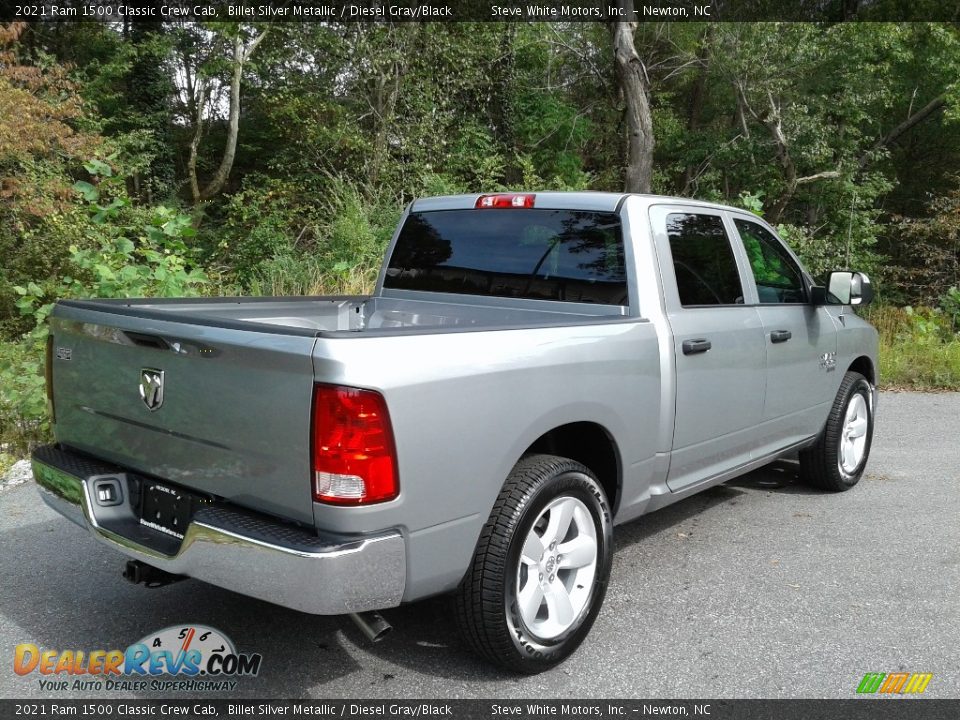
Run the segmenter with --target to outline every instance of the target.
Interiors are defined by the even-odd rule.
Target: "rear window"
[[[720,217],[716,215],[674,213],[667,216],[667,229],[681,304],[686,306],[743,304],[744,300],[742,287],[732,247]]]
[[[621,222],[617,213],[585,211],[536,209],[479,209],[434,211],[410,214],[402,228],[385,276],[384,288],[617,305],[627,304],[626,277]]]

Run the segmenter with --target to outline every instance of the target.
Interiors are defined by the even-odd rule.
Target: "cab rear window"
[[[501,209],[448,210],[410,213],[403,225],[385,275],[384,288],[395,289],[615,305],[627,305],[627,288],[621,221],[616,213],[589,211],[509,208]]]

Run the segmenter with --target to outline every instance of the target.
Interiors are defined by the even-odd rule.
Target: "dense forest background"
[[[748,208],[774,223],[815,273],[849,266],[872,273],[882,301],[869,309],[884,338],[882,375],[888,384],[932,388],[960,386],[960,26],[922,23],[536,24],[396,24],[64,23],[0,26],[0,450],[9,458],[47,436],[41,352],[50,303],[61,297],[209,294],[317,294],[368,291],[403,204],[418,195],[504,189],[635,189],[721,201]]]

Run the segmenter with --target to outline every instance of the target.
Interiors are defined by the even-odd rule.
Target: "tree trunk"
[[[193,205],[199,203],[202,198],[197,175],[197,163],[199,146],[203,131],[203,110],[206,100],[206,80],[201,80],[197,83],[199,96],[195,100],[194,133],[190,143],[187,169]]]
[[[649,94],[649,85],[644,66],[635,48],[634,37],[637,22],[619,21],[611,24],[612,41],[618,80],[624,99],[627,130],[626,145],[626,161],[624,191],[632,193],[647,193],[651,192],[654,140]],[[624,10],[624,17],[634,17],[633,0],[618,0],[617,6]]]
[[[381,171],[389,157],[389,134],[395,119],[395,113],[401,90],[403,78],[407,70],[407,59],[414,46],[411,39],[416,29],[416,23],[400,23],[391,30],[386,50],[393,59],[383,67],[374,81],[371,103],[376,128],[369,166],[368,176],[370,184],[375,186],[379,183]]]
[[[712,26],[708,26],[703,36],[697,53],[698,71],[692,86],[688,103],[687,124],[688,133],[692,135],[700,131],[702,108],[706,93],[710,58],[710,48],[712,40]],[[697,175],[697,166],[693,163],[687,163],[681,180],[682,194],[687,195]]]
[[[248,46],[244,47],[243,38],[239,31],[233,43],[227,138],[221,163],[206,186],[200,191],[196,173],[196,159],[202,128],[202,115],[205,98],[201,98],[197,115],[197,122],[194,137],[191,143],[191,150],[188,168],[192,196],[195,203],[209,199],[221,191],[228,180],[235,157],[239,131],[240,105],[240,95],[243,67],[268,32],[269,28],[263,30]]]

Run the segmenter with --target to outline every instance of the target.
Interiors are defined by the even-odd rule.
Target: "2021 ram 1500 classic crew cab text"
[[[311,614],[360,613],[450,592],[466,642],[491,661],[526,673],[558,664],[583,641],[600,609],[611,568],[612,527],[799,450],[801,476],[820,488],[839,492],[857,484],[869,455],[876,401],[877,333],[850,308],[873,296],[867,276],[849,271],[831,273],[826,287],[818,287],[767,223],[742,210],[689,200],[640,195],[547,192],[426,198],[414,201],[403,215],[372,296],[348,297],[61,301],[53,311],[47,366],[56,444],[36,449],[32,464],[44,500],[98,539],[136,561],[132,572],[181,574]]]

